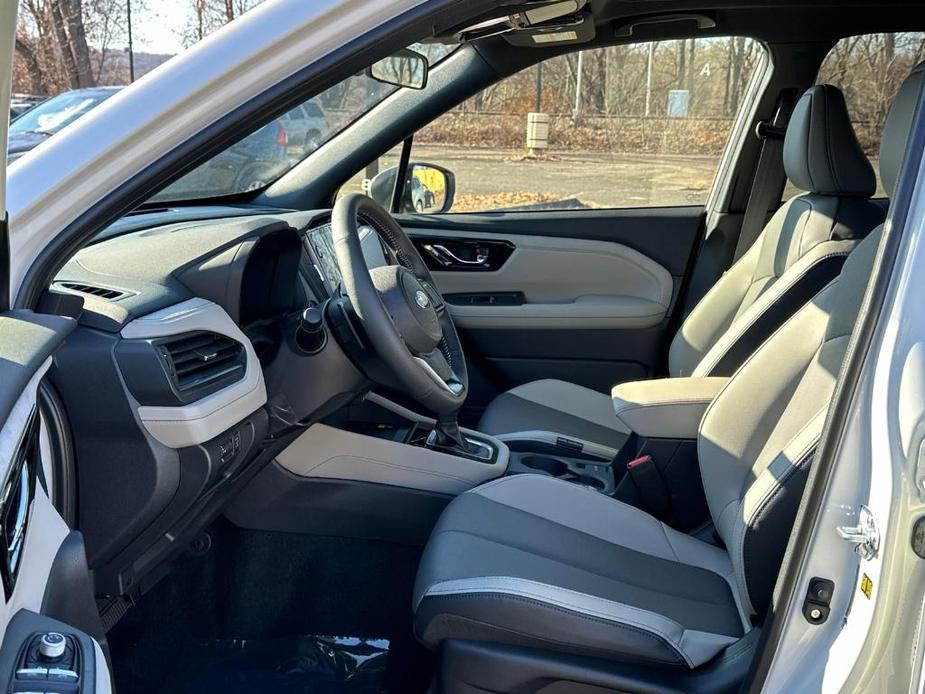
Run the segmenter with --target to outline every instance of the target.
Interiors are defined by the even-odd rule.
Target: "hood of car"
[[[8,142],[8,155],[23,153],[29,151],[50,137],[50,133],[28,132],[10,132]]]

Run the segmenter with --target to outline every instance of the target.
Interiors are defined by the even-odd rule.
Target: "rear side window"
[[[925,32],[869,34],[844,38],[835,45],[826,57],[820,69],[817,81],[839,87],[845,95],[850,116],[859,140],[877,172],[878,187],[877,196],[885,196],[879,177],[878,160],[881,132],[888,110],[901,84],[912,68],[925,58]]]
[[[318,105],[313,102],[307,102],[304,106],[305,111],[308,117],[313,118],[318,118],[323,117],[323,113],[321,111]]]
[[[732,37],[640,43],[589,50],[553,58],[500,81],[435,120],[415,135],[412,161],[442,166],[455,174],[456,194],[450,213],[504,210],[553,210],[698,205],[705,203],[736,116],[746,97],[747,87],[764,54],[763,46],[749,38]]]

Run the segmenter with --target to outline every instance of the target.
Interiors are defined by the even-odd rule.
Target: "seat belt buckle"
[[[649,509],[655,513],[664,513],[670,509],[670,496],[660,473],[651,455],[643,455],[628,462],[626,468],[643,501]]]

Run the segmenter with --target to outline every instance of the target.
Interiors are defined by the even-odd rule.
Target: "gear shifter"
[[[449,415],[441,415],[437,420],[435,428],[436,440],[435,438],[436,445],[442,448],[451,450],[455,449],[467,453],[473,453],[476,446],[465,439],[460,431],[457,418],[455,412]]]
[[[420,441],[413,445],[423,445],[434,450],[484,462],[493,462],[498,452],[491,443],[474,434],[463,434],[459,429],[459,423],[456,419],[456,413],[449,415],[443,415],[438,419],[433,429],[429,427],[420,429],[424,434],[421,438],[415,439],[413,431],[409,441]]]

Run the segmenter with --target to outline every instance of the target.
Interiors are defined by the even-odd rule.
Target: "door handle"
[[[8,600],[14,587],[22,559],[29,519],[29,509],[33,499],[36,480],[36,462],[38,458],[38,438],[37,417],[34,411],[24,430],[23,442],[15,454],[0,496],[0,573],[4,592]]]
[[[424,244],[425,250],[442,265],[448,267],[453,265],[466,266],[481,266],[487,263],[489,256],[488,250],[480,247],[476,248],[476,259],[470,260],[461,258],[445,246],[441,244]]]
[[[11,573],[15,573],[18,567],[25,537],[26,523],[30,498],[30,483],[28,466],[24,465],[19,471],[18,492],[10,492],[16,499],[16,508],[11,510],[11,527],[7,527],[7,559]]]

